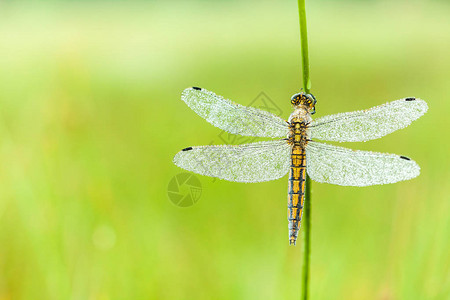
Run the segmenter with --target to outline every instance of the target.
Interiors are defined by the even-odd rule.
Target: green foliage
[[[203,186],[202,198],[191,208],[178,208],[167,199],[167,186],[171,178],[182,171],[172,164],[172,157],[181,147],[221,142],[218,129],[208,124],[182,103],[179,93],[188,86],[198,85],[247,105],[263,90],[288,117],[290,110],[289,97],[299,90],[300,65],[297,12],[291,4],[235,4],[231,6],[167,4],[157,7],[147,4],[82,4],[54,7],[7,4],[0,14],[0,240],[0,299],[298,299],[302,253],[301,239],[296,247],[289,246],[286,213],[287,179],[257,184],[230,183],[199,176]],[[344,187],[313,183],[314,199],[310,299],[446,299],[449,293],[449,250],[450,242],[448,148],[450,76],[449,7],[418,4],[388,4],[378,5],[308,6],[308,20],[314,94],[318,100],[315,118],[332,113],[362,109],[407,96],[426,98],[430,112],[407,128],[376,141],[343,145],[351,148],[396,153],[414,158],[423,169],[419,178],[391,185],[362,188]]]

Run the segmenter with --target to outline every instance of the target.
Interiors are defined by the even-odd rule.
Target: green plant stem
[[[301,300],[307,300],[309,296],[309,277],[310,255],[311,246],[310,243],[311,221],[311,207],[312,203],[311,194],[311,181],[308,175],[306,175],[305,192],[305,198],[302,221],[303,233],[303,256],[302,279]],[[309,70],[309,60],[308,49],[307,30],[305,0],[298,0],[300,31],[302,62],[303,88],[305,93],[310,93],[311,85]]]
[[[305,195],[305,199],[303,211],[303,219],[302,217],[303,225],[303,257],[302,280],[302,285],[301,300],[307,300],[309,295],[309,276],[310,254],[311,246],[310,242],[311,222],[311,181],[308,175],[306,176]]]
[[[305,93],[310,93],[311,85],[309,70],[309,62],[308,47],[307,30],[306,15],[305,4],[305,0],[298,0],[299,21],[300,25],[301,52],[302,56],[302,66],[303,88]]]

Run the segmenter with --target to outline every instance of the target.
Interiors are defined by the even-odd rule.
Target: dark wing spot
[[[401,156],[399,157],[406,160],[410,160],[411,159],[405,156]]]
[[[197,87],[191,87],[195,90],[201,90],[201,88]]]
[[[405,101],[412,101],[416,100],[416,98],[412,97],[410,98],[405,98]]]
[[[182,151],[188,151],[194,149],[192,147],[189,147],[182,149]]]

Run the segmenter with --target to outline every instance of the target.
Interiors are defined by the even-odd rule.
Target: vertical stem
[[[303,257],[302,280],[301,300],[307,300],[309,296],[309,277],[310,255],[310,251],[311,247],[310,242],[311,220],[311,206],[312,202],[311,195],[311,181],[308,175],[306,176],[305,193],[305,201],[303,211],[302,225],[303,229]],[[305,93],[310,93],[311,85],[309,70],[308,42],[307,37],[306,11],[305,8],[305,0],[298,0],[300,31],[302,62],[303,88]]]
[[[298,0],[299,21],[300,25],[301,52],[302,56],[302,66],[303,88],[306,94],[310,93],[311,85],[309,70],[309,60],[308,49],[307,28],[306,17],[305,4],[305,0]]]
[[[309,277],[310,255],[311,246],[310,242],[311,222],[311,181],[308,175],[306,176],[305,195],[305,201],[303,211],[303,258],[302,281],[302,291],[301,300],[307,300],[309,295]]]

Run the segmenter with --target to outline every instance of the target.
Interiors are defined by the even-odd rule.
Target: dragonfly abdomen
[[[299,145],[294,145],[292,149],[290,170],[289,175],[288,198],[288,210],[289,232],[289,241],[291,245],[295,245],[296,242],[301,221],[304,200],[305,180],[306,163],[305,165],[305,149]]]

